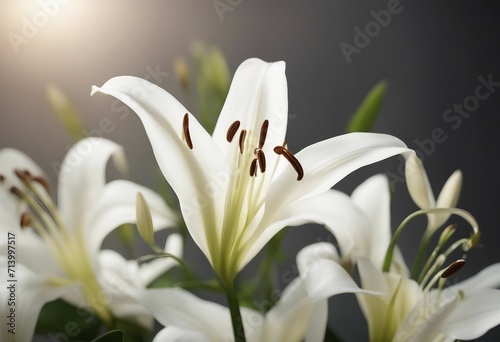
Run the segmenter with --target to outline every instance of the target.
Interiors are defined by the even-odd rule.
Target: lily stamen
[[[447,278],[452,275],[459,271],[465,264],[465,260],[463,259],[458,259],[447,267],[442,273],[441,276],[441,278]]]
[[[189,127],[189,114],[187,113],[185,113],[183,120],[183,136],[187,145],[190,149],[193,149],[193,145],[190,134]]]
[[[20,220],[20,224],[21,228],[26,228],[30,226],[31,226],[32,222],[33,222],[30,215],[26,212],[23,212],[21,215]]]
[[[259,149],[263,149],[262,148],[265,142],[267,134],[269,123],[270,122],[266,119],[263,123],[261,127],[259,141]]]
[[[258,159],[256,158],[254,159],[253,159],[250,165],[250,174],[251,178],[252,176],[256,176],[257,174],[257,163]]]
[[[255,152],[258,162],[261,173],[264,173],[266,169],[266,161],[264,152],[259,148],[258,150],[257,148]]]
[[[299,181],[303,178],[304,174],[303,168],[302,167],[300,163],[296,158],[289,150],[282,146],[277,146],[274,148],[274,152],[279,155],[282,155],[292,166],[297,173],[297,181]]]
[[[232,142],[232,141],[238,130],[240,126],[240,121],[238,120],[234,122],[233,122],[228,129],[227,133],[226,138],[228,142]]]
[[[243,154],[244,150],[244,144],[246,135],[246,131],[244,128],[240,133],[239,140],[239,144],[240,154]]]

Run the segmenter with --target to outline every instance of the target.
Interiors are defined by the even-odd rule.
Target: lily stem
[[[223,287],[227,298],[228,304],[230,311],[233,330],[234,338],[235,342],[246,342],[244,327],[238,299],[233,283],[228,284],[222,281],[221,282]]]

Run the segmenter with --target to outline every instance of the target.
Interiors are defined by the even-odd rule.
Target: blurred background
[[[104,117],[113,123],[103,136],[124,146],[130,165],[130,179],[153,188],[157,185],[155,162],[146,135],[137,116],[118,114],[111,97],[89,95],[91,85],[100,85],[115,75],[133,75],[148,78],[173,94],[194,113],[197,105],[183,92],[175,75],[174,60],[181,55],[190,61],[190,48],[195,40],[218,46],[225,55],[232,75],[240,63],[251,56],[269,61],[284,60],[287,64],[290,120],[287,133],[290,149],[295,152],[312,143],[343,133],[350,118],[372,86],[384,78],[388,85],[380,117],[373,131],[395,135],[420,153],[436,195],[452,171],[462,169],[465,182],[458,206],[473,213],[482,228],[482,247],[469,253],[466,266],[456,277],[464,279],[492,263],[500,262],[500,229],[496,215],[500,207],[499,154],[500,64],[500,3],[496,1],[348,1],[344,0],[310,1],[183,0],[137,1],[3,0],[0,5],[0,146],[20,149],[32,157],[47,173],[52,183],[57,182],[53,166],[61,161],[72,142],[53,113],[46,96],[46,85],[53,82],[63,90],[81,114],[89,136],[95,132]],[[352,295],[341,295],[330,300],[330,322],[344,341],[366,340],[366,326]],[[282,274],[293,267],[296,252],[307,243],[328,239],[328,233],[321,227],[307,226],[289,229],[283,241],[288,259],[281,266]],[[397,176],[402,161],[393,159],[359,170],[335,187],[349,193],[364,179],[377,172],[390,172]],[[394,189],[392,205],[393,228],[415,208],[400,177],[392,177]],[[400,244],[407,260],[412,260],[418,239],[424,230],[423,223],[403,234]],[[206,269],[206,261],[192,245],[190,261],[201,270]],[[497,327],[480,340],[497,341],[500,335]],[[245,276],[253,276],[250,266]],[[475,88],[486,83],[479,92]]]

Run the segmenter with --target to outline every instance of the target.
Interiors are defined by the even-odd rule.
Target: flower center
[[[43,177],[32,175],[28,170],[15,170],[14,174],[23,183],[23,189],[13,186],[8,190],[26,205],[27,210],[22,212],[20,218],[20,225],[22,229],[30,227],[37,233],[44,242],[52,255],[66,275],[68,279],[53,278],[54,284],[68,284],[68,282],[79,282],[90,306],[105,323],[111,323],[112,318],[106,303],[102,303],[102,291],[96,279],[92,265],[88,255],[85,243],[85,237],[80,234],[68,231],[63,224],[57,209],[49,194],[49,184]],[[0,174],[0,182],[4,183],[5,177]]]

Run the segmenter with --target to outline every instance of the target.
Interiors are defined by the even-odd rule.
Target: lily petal
[[[487,289],[490,288],[500,288],[500,263],[496,263],[488,266],[473,276],[457,284],[448,287],[445,291],[451,291],[456,293],[459,290]]]
[[[285,289],[280,299],[277,303],[266,315],[265,324],[265,341],[299,341],[303,339],[308,329],[308,325],[313,307],[313,303],[309,298],[303,282],[300,278],[295,278]],[[320,317],[324,320],[321,325],[326,324],[326,317]],[[325,330],[323,328],[323,335]]]
[[[447,336],[460,340],[469,340],[478,338],[484,334],[490,329],[500,324],[500,290],[494,289],[477,289],[465,292],[464,299],[458,303],[457,307],[451,314],[443,325],[442,330]]]
[[[220,234],[227,184],[219,179],[226,179],[228,174],[227,166],[222,153],[211,137],[193,116],[188,114],[188,123],[184,118],[188,111],[169,93],[157,86],[145,80],[136,77],[126,76],[111,78],[101,88],[93,87],[92,94],[99,92],[113,96],[122,101],[137,113],[145,128],[159,166],[166,179],[178,196],[185,221],[194,240],[210,261],[210,256],[217,248],[219,242],[217,238]],[[186,130],[192,139],[192,150],[188,145],[186,141]]]
[[[461,170],[456,170],[448,179],[441,191],[438,197],[436,204],[436,208],[453,208],[457,205],[459,198],[461,190],[463,178]],[[434,218],[435,222],[432,224],[436,227],[440,226],[448,219],[450,215],[446,214],[439,214],[437,215],[431,215],[428,219]]]
[[[14,173],[15,170],[28,170],[31,174],[44,177],[45,175],[41,169],[26,155],[20,151],[12,148],[4,148],[0,150],[0,174],[4,179],[0,183],[3,189],[0,188],[0,203],[3,203],[0,207],[0,231],[3,232],[3,229],[15,229],[19,227],[19,216],[24,209],[26,205],[20,205],[18,199],[9,192],[9,190],[13,185],[23,190],[24,186]]]
[[[115,251],[109,250],[101,250],[98,257],[100,270],[99,275],[99,280],[101,288],[105,292],[107,300],[107,304],[115,317],[119,317],[137,323],[151,330],[153,323],[153,317],[142,305],[129,295],[126,290],[129,287],[124,283],[127,282],[131,287],[136,287],[140,289],[144,288],[143,281],[139,276],[139,269],[135,261],[128,261]]]
[[[304,278],[309,295],[314,300],[326,299],[335,295],[345,293],[363,293],[373,295],[379,295],[383,293],[376,291],[370,291],[359,288],[347,271],[337,263],[331,260],[323,259],[315,262],[304,275]]]
[[[316,196],[296,201],[283,208],[278,212],[271,212],[266,208],[266,212],[267,216],[263,218],[256,231],[251,236],[251,240],[248,240],[244,245],[247,250],[243,264],[252,259],[257,252],[280,230],[286,226],[295,226],[313,222],[324,225],[335,237],[339,244],[343,259],[347,259],[369,249],[368,244],[369,231],[370,227],[368,221],[359,208],[355,206],[350,197],[338,191],[330,190]]]
[[[292,167],[286,167],[274,182],[270,188],[266,201],[268,205],[267,210],[271,213],[279,211],[280,207],[299,199],[319,194],[329,189],[339,181],[352,172],[362,167],[382,160],[401,153],[406,156],[414,154],[402,141],[390,135],[371,133],[351,133],[332,138],[310,145],[295,155],[302,166],[304,171],[304,176],[302,180],[296,181],[297,176]]]
[[[0,332],[0,340],[7,342],[28,342],[32,341],[35,328],[39,313],[44,304],[61,297],[70,290],[74,288],[74,285],[64,286],[53,286],[48,278],[42,277],[26,268],[21,263],[16,266],[16,276],[17,282],[13,283],[9,283],[7,278],[3,277],[3,284],[7,284],[7,289],[0,290],[0,312],[2,312],[2,316],[10,314],[12,305],[9,305],[10,286],[13,286],[15,297],[15,317],[13,327],[4,324]],[[0,273],[6,275],[7,273],[6,260],[4,257],[0,262]],[[9,332],[9,328],[14,328],[14,333]]]
[[[406,180],[409,193],[415,204],[422,209],[429,209],[435,207],[435,198],[426,173],[421,160],[415,155],[413,155],[407,159],[405,167]]]
[[[377,267],[382,268],[383,263],[386,251],[391,239],[390,210],[390,202],[389,183],[386,175],[376,175],[365,181],[355,189],[351,196],[354,202],[365,214],[368,218],[371,224],[370,235],[370,249],[367,254]]]
[[[218,304],[203,300],[188,292],[179,288],[168,288],[140,290],[129,288],[128,290],[129,294],[145,306],[162,325],[167,326],[175,326],[181,329],[191,330],[201,332],[214,341],[219,341],[233,336],[230,315],[228,309]]]
[[[110,157],[114,157],[116,161],[124,158],[122,148],[118,145],[106,139],[96,138],[91,137],[81,140],[70,149],[63,160],[59,173],[58,194],[58,200],[59,212],[64,225],[68,231],[81,232],[85,228],[81,225],[85,222],[85,215],[89,209],[94,203],[104,187],[106,181],[105,176],[106,165]]]
[[[194,341],[205,342],[212,342],[212,340],[202,333],[198,331],[189,330],[187,329],[183,329],[173,326],[169,326],[159,331],[157,335],[154,337],[153,342],[190,342]]]
[[[263,149],[269,164],[273,165],[277,155],[273,152],[273,148],[278,145],[282,145],[285,138],[286,132],[288,113],[287,84],[285,73],[285,62],[268,63],[256,58],[252,58],[243,62],[236,71],[226,100],[217,122],[213,135],[213,139],[223,152],[228,160],[233,160],[228,156],[229,150],[229,144],[226,139],[228,128],[236,121],[240,121],[240,127],[249,131],[258,137],[261,127],[265,120],[269,121],[267,135]]]

